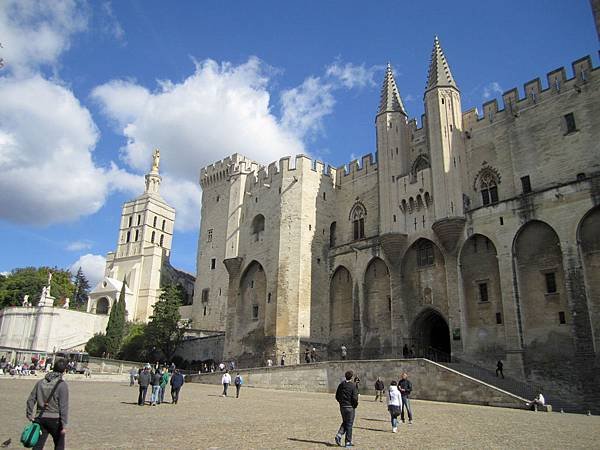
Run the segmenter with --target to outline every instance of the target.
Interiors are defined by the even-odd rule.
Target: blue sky
[[[438,35],[462,94],[463,109],[473,108],[513,87],[540,76],[545,86],[545,73],[563,65],[568,68],[579,57],[591,54],[597,66],[598,41],[588,0],[420,2],[282,1],[178,1],[70,1],[38,2],[6,0],[0,3],[0,56],[6,64],[0,71],[0,233],[4,237],[0,257],[0,272],[29,265],[82,266],[93,280],[102,272],[104,255],[115,248],[121,204],[143,192],[143,174],[149,169],[153,147],[160,147],[164,197],[178,209],[171,262],[194,274],[201,192],[197,182],[200,167],[236,151],[266,163],[288,154],[305,153],[337,166],[375,150],[374,121],[385,64],[390,61],[409,116],[420,118],[423,111],[422,98],[434,34]]]

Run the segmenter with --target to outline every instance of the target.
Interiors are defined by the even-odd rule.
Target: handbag
[[[36,422],[42,415],[47,407],[50,400],[54,394],[58,386],[63,380],[61,378],[55,385],[52,390],[47,400],[46,399],[43,406],[40,410],[40,412],[34,420],[26,425],[21,435],[20,441],[24,447],[29,448],[34,447],[37,443],[40,437],[42,432],[40,424]]]

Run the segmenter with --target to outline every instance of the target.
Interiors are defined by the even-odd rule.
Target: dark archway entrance
[[[413,345],[415,346],[414,352],[416,357],[423,357],[437,361],[450,361],[451,349],[449,328],[447,322],[440,313],[433,309],[429,308],[419,314],[413,323],[412,330]]]

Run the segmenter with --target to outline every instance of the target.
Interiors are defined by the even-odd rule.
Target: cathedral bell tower
[[[427,137],[429,146],[433,183],[433,201],[435,216],[435,221],[432,226],[437,236],[448,250],[452,250],[458,237],[462,232],[465,222],[463,206],[462,169],[465,156],[462,132],[462,113],[460,92],[453,77],[437,36],[435,36],[428,74],[427,86],[424,97],[427,126]]]
[[[407,115],[395,82],[391,65],[388,63],[384,80],[382,86],[380,104],[376,119],[377,154],[379,185],[380,225],[382,234],[395,231],[392,217],[397,206],[395,200],[395,179],[408,174],[410,131],[408,125]]]

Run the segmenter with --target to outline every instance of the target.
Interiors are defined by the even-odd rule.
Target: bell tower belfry
[[[400,177],[406,175],[409,171],[408,163],[409,159],[410,131],[408,125],[407,115],[394,78],[391,66],[388,62],[381,90],[380,106],[375,121],[376,127],[379,188],[380,220],[381,233],[393,232],[393,212],[398,206],[394,204],[395,180]]]

